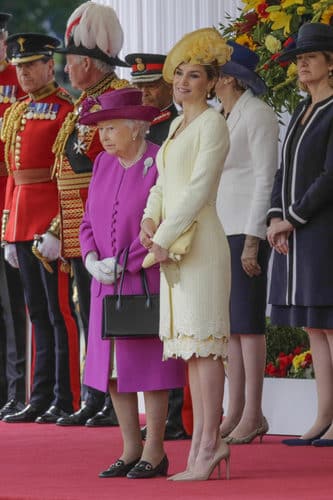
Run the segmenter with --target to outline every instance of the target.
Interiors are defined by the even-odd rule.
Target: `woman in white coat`
[[[269,256],[269,246],[266,240],[266,214],[269,207],[271,190],[277,165],[278,143],[278,122],[273,110],[256,96],[266,91],[265,84],[254,71],[258,61],[258,56],[248,48],[231,41],[227,43],[234,49],[231,60],[221,68],[219,81],[216,86],[216,93],[222,104],[222,113],[227,120],[230,136],[230,150],[226,160],[218,194],[217,208],[229,242],[231,254],[232,272],[231,303],[230,307],[231,335],[229,346],[228,367],[229,401],[227,415],[223,420],[221,427],[222,436],[230,443],[238,444],[249,443],[258,436],[261,438],[268,430],[268,424],[262,413],[262,392],[266,357],[265,326],[267,267]]]
[[[230,258],[228,244],[216,211],[217,188],[229,146],[229,136],[225,120],[218,112],[207,105],[207,95],[212,93],[218,77],[218,67],[230,59],[231,50],[216,29],[206,28],[188,34],[168,53],[163,70],[163,76],[166,81],[173,82],[175,100],[182,105],[183,114],[172,122],[168,138],[163,144],[157,156],[159,178],[148,199],[142,223],[141,241],[162,265],[160,298],[161,302],[160,335],[164,344],[164,358],[180,357],[188,361],[189,380],[193,407],[194,426],[191,446],[186,471],[171,478],[175,480],[197,480],[207,479],[224,458],[228,464],[229,448],[219,435],[219,428],[223,395],[224,371],[223,360],[226,360],[229,330]],[[169,248],[194,221],[198,222],[190,251],[179,264],[168,264]],[[172,274],[173,286],[165,279]]]

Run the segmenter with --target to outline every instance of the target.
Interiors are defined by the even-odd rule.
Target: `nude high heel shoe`
[[[184,472],[171,477],[170,479],[176,481],[195,481],[208,480],[217,466],[218,474],[218,479],[221,479],[221,463],[224,459],[226,463],[226,479],[230,480],[230,448],[224,440],[220,440],[219,444],[216,450],[214,457],[208,466],[206,470],[201,472],[189,471]]]
[[[236,438],[231,436],[226,437],[225,440],[228,444],[248,444],[252,442],[258,435],[261,444],[263,437],[267,433],[269,429],[269,425],[265,417],[263,417],[261,426],[260,426],[246,436],[240,438]]]

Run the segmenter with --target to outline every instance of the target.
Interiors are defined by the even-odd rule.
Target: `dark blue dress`
[[[271,322],[280,325],[303,326],[321,329],[333,328],[333,267],[332,263],[333,233],[333,96],[316,104],[305,124],[300,123],[311,99],[304,100],[296,110],[291,120],[283,146],[281,167],[277,172],[273,188],[271,208],[268,214],[268,221],[273,217],[279,217],[289,220],[295,229],[289,238],[289,251],[287,256],[281,255],[274,251],[269,301],[272,305]]]

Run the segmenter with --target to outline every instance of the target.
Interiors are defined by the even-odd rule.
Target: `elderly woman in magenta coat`
[[[162,344],[158,337],[146,339],[117,339],[113,342],[101,339],[102,325],[102,303],[105,295],[114,293],[114,283],[122,269],[125,250],[129,249],[123,289],[123,294],[142,294],[142,287],[140,273],[142,262],[147,251],[139,242],[140,221],[150,189],[155,183],[157,176],[155,162],[158,146],[145,141],[145,135],[150,123],[159,112],[157,108],[141,105],[141,91],[134,89],[122,89],[107,93],[99,97],[99,106],[86,100],[80,122],[86,125],[97,125],[101,142],[105,150],[96,158],[85,212],[81,226],[80,239],[84,264],[93,277],[91,288],[91,305],[87,356],[85,370],[85,384],[105,392],[109,387],[123,437],[123,453],[107,470],[100,473],[100,477],[113,477],[126,476],[130,478],[137,478],[167,475],[168,461],[163,448],[163,440],[168,401],[168,389],[184,386],[184,366],[181,360],[162,361]],[[147,436],[144,448],[142,444],[138,414],[137,391],[144,391],[147,423]],[[152,293],[159,293],[159,269],[155,267],[146,271],[149,288]],[[114,366],[113,346],[115,350],[117,379],[110,377]],[[118,274],[114,277],[114,261],[119,256]]]

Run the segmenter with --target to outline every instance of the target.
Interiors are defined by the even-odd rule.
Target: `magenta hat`
[[[79,122],[85,125],[94,125],[101,121],[116,119],[130,119],[151,122],[160,114],[160,110],[156,107],[142,105],[142,94],[141,90],[133,88],[122,88],[122,89],[110,91],[103,94],[96,98],[89,97],[83,101],[81,114]]]

